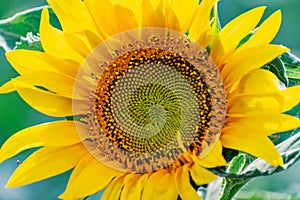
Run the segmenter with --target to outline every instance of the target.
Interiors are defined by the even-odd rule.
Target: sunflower
[[[217,33],[213,29],[211,22],[211,13],[218,0],[189,0],[184,2],[179,0],[132,0],[120,1],[72,0],[48,0],[49,4],[61,22],[62,30],[53,27],[50,23],[47,8],[43,9],[40,26],[40,35],[43,52],[28,50],[14,50],[6,54],[8,60],[20,75],[3,85],[0,89],[1,93],[17,91],[21,98],[38,111],[49,116],[64,117],[68,119],[36,125],[17,132],[4,143],[0,151],[0,163],[24,150],[36,147],[41,147],[29,156],[15,171],[8,182],[6,187],[17,187],[51,177],[74,168],[64,193],[58,198],[67,199],[76,199],[88,196],[106,188],[102,199],[178,199],[201,199],[191,183],[198,185],[207,184],[218,177],[207,169],[227,164],[221,153],[224,147],[245,152],[265,160],[274,166],[284,166],[283,160],[268,136],[274,133],[289,130],[300,126],[300,119],[282,113],[298,104],[300,96],[300,86],[284,88],[275,75],[261,67],[288,50],[285,46],[270,44],[281,24],[281,11],[274,13],[257,27],[266,7],[259,7],[244,13],[231,21]],[[251,33],[251,38],[241,45],[241,41]]]

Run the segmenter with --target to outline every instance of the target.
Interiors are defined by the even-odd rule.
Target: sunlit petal
[[[2,146],[0,152],[0,163],[5,160],[27,149],[35,147],[44,146],[66,146],[81,142],[76,129],[80,126],[85,126],[81,123],[70,121],[55,121],[57,122],[52,122],[41,124],[24,129],[16,133],[7,140]]]
[[[44,147],[40,149],[35,152],[30,156],[21,164],[19,166],[9,180],[6,187],[15,187],[20,186],[41,180],[54,176],[69,170],[74,167],[83,156],[86,152],[86,150],[82,144],[76,144],[71,146],[57,147]],[[76,152],[76,154],[73,153]]]

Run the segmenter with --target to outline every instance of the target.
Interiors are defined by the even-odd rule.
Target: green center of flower
[[[125,32],[113,37],[101,44],[87,58],[78,74],[74,95],[81,89],[80,85],[83,81],[90,89],[89,101],[84,103],[74,103],[73,108],[77,113],[86,107],[86,112],[82,113],[81,121],[87,124],[88,130],[84,131],[78,130],[83,142],[87,148],[98,160],[111,167],[121,170],[139,173],[154,171],[163,168],[167,169],[176,162],[184,163],[181,158],[183,154],[188,152],[201,156],[205,156],[215,144],[223,126],[225,115],[225,91],[218,70],[205,51],[196,43],[191,41],[184,35],[177,32],[165,29],[146,28]]]
[[[179,135],[183,138],[180,142],[174,143],[172,148],[178,152],[183,153],[181,148],[194,150],[192,149],[201,147],[202,139],[209,127],[210,119],[211,101],[207,86],[201,78],[201,75],[198,70],[179,55],[163,50],[149,48],[129,52],[119,57],[107,68],[99,82],[96,94],[97,98],[95,105],[98,119],[106,136],[113,144],[126,151],[141,153],[145,153],[154,152],[163,148]]]

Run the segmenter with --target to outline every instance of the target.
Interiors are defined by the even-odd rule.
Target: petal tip
[[[260,18],[261,18],[265,11],[267,7],[268,6],[261,6],[257,7],[247,12],[254,14],[258,14],[256,15],[260,16]]]
[[[45,6],[42,10],[41,16],[46,16],[44,15],[48,16],[49,14],[48,8],[46,7]]]
[[[11,188],[13,188],[21,186],[21,185],[16,182],[15,179],[15,177],[14,179],[12,175],[5,186],[6,189]]]
[[[273,13],[273,14],[281,18],[282,17],[282,13],[281,9],[278,10]]]
[[[283,169],[284,167],[284,162],[282,157],[281,156],[278,160],[278,166],[282,167]]]
[[[262,11],[262,12],[266,10],[267,6],[260,6],[255,9],[259,10]]]

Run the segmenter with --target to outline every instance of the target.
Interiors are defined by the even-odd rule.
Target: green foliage
[[[30,50],[43,51],[43,49],[40,40],[39,34],[35,35],[31,35],[33,34],[30,32],[28,33],[27,33],[26,37],[21,37],[19,42],[16,42],[16,45],[14,49],[26,49]]]
[[[37,7],[39,8],[34,8],[17,14],[10,18],[4,20],[0,20],[0,36],[2,36],[2,42],[0,38],[0,46],[1,46],[7,51],[15,48],[17,42],[25,42],[23,41],[25,40],[21,38],[27,38],[29,32],[33,35],[37,35],[39,32],[39,26],[41,14],[41,12],[44,7]],[[48,8],[49,10],[50,17],[50,21],[52,25],[58,28],[60,28],[60,24],[57,18],[52,10]]]
[[[286,69],[286,73],[289,80],[289,86],[298,85],[300,84],[300,59],[293,55],[294,54],[288,53],[284,53],[280,58],[281,61],[283,62]]]

